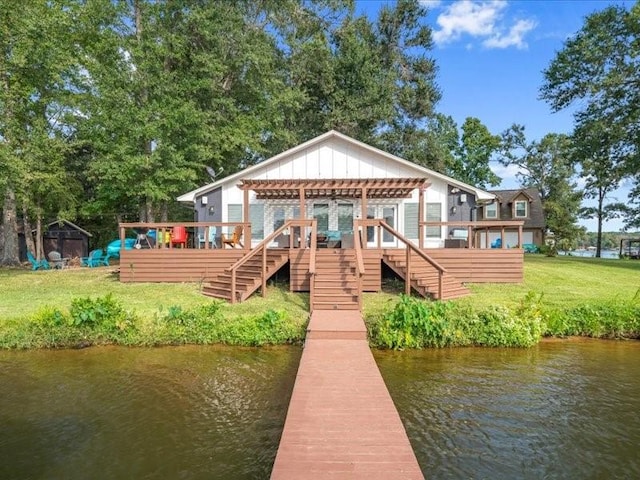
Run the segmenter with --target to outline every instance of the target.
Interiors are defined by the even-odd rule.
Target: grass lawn
[[[617,300],[631,300],[640,289],[640,261],[570,257],[548,257],[541,255],[525,255],[524,280],[523,284],[473,284],[469,287],[473,295],[459,301],[469,302],[476,306],[501,305],[515,305],[530,291],[543,295],[543,302],[550,307],[560,307],[567,308],[590,302]]]
[[[269,285],[267,299],[257,294],[241,304],[217,303],[201,294],[198,283],[121,283],[111,267],[40,271],[21,269],[0,269],[0,345],[24,348],[53,345],[72,346],[86,337],[92,343],[109,342],[137,345],[184,343],[206,343],[257,344],[302,341],[309,312],[309,294],[289,293],[287,285]],[[487,331],[508,327],[519,318],[503,317],[493,307],[502,306],[512,313],[530,291],[543,296],[539,307],[544,309],[551,335],[581,335],[638,338],[640,322],[637,293],[640,289],[640,262],[589,258],[562,257],[550,258],[539,255],[526,255],[525,260],[525,281],[521,284],[470,284],[472,295],[455,301],[448,307],[454,307],[451,321],[470,328],[482,324]],[[73,300],[89,297],[93,300],[109,295],[128,312],[129,324],[115,315],[96,326],[74,327],[68,319],[52,312],[53,307],[67,315]],[[402,282],[393,280],[383,292],[364,294],[364,315],[368,322],[378,322],[384,312],[394,309],[403,290]],[[76,316],[74,321],[93,322],[92,317]],[[84,311],[91,315],[93,307],[84,302]],[[400,323],[412,322],[413,315],[409,313],[407,319],[398,319]],[[526,332],[531,326],[526,319],[522,329]],[[586,312],[579,308],[587,303]]]
[[[199,284],[191,283],[121,283],[111,267],[98,267],[61,270],[34,271],[23,269],[0,269],[0,290],[2,298],[0,305],[0,326],[3,321],[28,317],[44,306],[58,307],[64,309],[68,308],[74,298],[104,296],[110,293],[129,310],[133,310],[142,317],[152,317],[159,311],[164,311],[176,305],[185,309],[210,303],[212,299],[201,294]],[[308,295],[293,294],[284,289],[273,287],[268,287],[268,295],[266,299],[256,295],[245,302],[233,305],[225,304],[223,310],[226,317],[249,314],[258,314],[270,309],[285,310],[293,317],[308,316]]]
[[[0,290],[2,294],[0,305],[0,321],[28,316],[44,305],[67,308],[73,298],[102,296],[111,293],[126,306],[142,316],[149,316],[175,305],[188,308],[209,303],[211,299],[200,294],[200,285],[193,283],[170,284],[166,283],[121,283],[111,267],[34,271],[23,269],[0,269]],[[470,303],[477,306],[500,305],[514,306],[530,291],[543,295],[544,303],[551,307],[569,307],[592,301],[623,299],[631,300],[640,288],[640,261],[568,257],[548,257],[540,255],[525,255],[525,281],[521,284],[473,284],[469,286],[473,295],[456,301]],[[308,295],[289,293],[286,288],[270,286],[266,300],[257,294],[244,303],[225,306],[226,316],[240,315],[275,309],[284,309],[296,316],[308,316]],[[393,290],[380,293],[364,293],[364,314],[394,304],[401,290]]]

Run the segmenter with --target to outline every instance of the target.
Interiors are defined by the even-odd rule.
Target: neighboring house
[[[523,245],[535,245],[539,247],[543,244],[545,225],[544,213],[539,192],[536,188],[523,188],[510,190],[494,190],[490,192],[496,196],[496,201],[485,205],[479,210],[478,221],[503,221],[520,220],[524,221],[523,232]],[[508,248],[518,246],[517,232],[505,232],[505,241]],[[494,230],[488,236],[489,240],[494,246],[501,233]],[[486,248],[486,237],[481,235],[481,247]]]
[[[424,198],[423,214],[426,221],[439,222],[455,221],[468,222],[477,219],[477,209],[496,198],[493,194],[372,147],[335,131],[330,131],[302,144],[237,173],[182,195],[177,200],[194,207],[196,222],[243,222],[243,205],[247,199],[249,206],[248,218],[251,224],[252,246],[256,245],[289,219],[300,218],[301,207],[305,210],[304,218],[317,218],[318,230],[347,232],[352,230],[354,218],[381,218],[409,239],[418,241],[419,197]],[[455,229],[441,226],[426,226],[424,236],[424,248],[444,247],[446,239],[453,238]],[[382,247],[394,247],[397,241],[392,235],[382,235]],[[305,203],[300,202],[298,189],[305,189]],[[363,210],[362,190],[367,189],[366,205]],[[373,245],[377,242],[372,229],[368,241]],[[321,180],[318,188],[314,188],[313,180]],[[384,184],[384,188],[376,188],[377,183]]]

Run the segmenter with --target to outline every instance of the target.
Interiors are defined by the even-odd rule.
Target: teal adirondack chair
[[[96,249],[91,251],[88,257],[81,257],[81,266],[93,267],[97,267],[104,264],[105,258],[103,249]]]
[[[28,251],[27,253],[27,257],[32,266],[32,270],[36,270],[41,269],[47,270],[51,267],[46,259],[36,260],[32,253]]]

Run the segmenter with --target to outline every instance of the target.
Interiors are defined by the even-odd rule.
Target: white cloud
[[[519,20],[512,26],[507,34],[503,35],[499,32],[494,35],[483,42],[483,45],[488,48],[507,48],[511,46],[515,46],[519,49],[523,49],[527,47],[527,45],[524,41],[524,36],[536,26],[536,22],[532,20]]]
[[[501,178],[502,182],[498,188],[505,189],[519,188],[519,183],[517,179],[517,174],[525,172],[516,165],[508,165],[506,166],[498,162],[491,161],[490,166],[491,170],[499,177]]]
[[[425,7],[429,9],[432,9],[437,7],[441,5],[442,1],[443,0],[420,0],[420,4]]]
[[[486,48],[505,48],[513,46],[525,49],[527,45],[523,37],[536,26],[535,21],[528,19],[522,19],[513,23],[504,19],[504,14],[508,6],[507,1],[497,0],[482,1],[474,0],[458,0],[447,7],[438,17],[436,21],[439,28],[433,32],[434,42],[441,45],[455,41],[465,35],[484,39],[483,44]]]

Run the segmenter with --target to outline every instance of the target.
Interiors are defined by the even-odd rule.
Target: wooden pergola
[[[368,179],[275,179],[271,180],[259,179],[243,179],[238,186],[244,193],[244,222],[249,223],[248,207],[250,190],[256,192],[257,199],[266,200],[299,199],[300,208],[300,218],[306,218],[305,203],[306,199],[325,198],[352,198],[361,202],[361,218],[366,218],[367,206],[367,199],[411,198],[413,190],[418,189],[419,193],[418,214],[420,222],[424,217],[424,191],[431,185],[426,178],[370,178]]]

